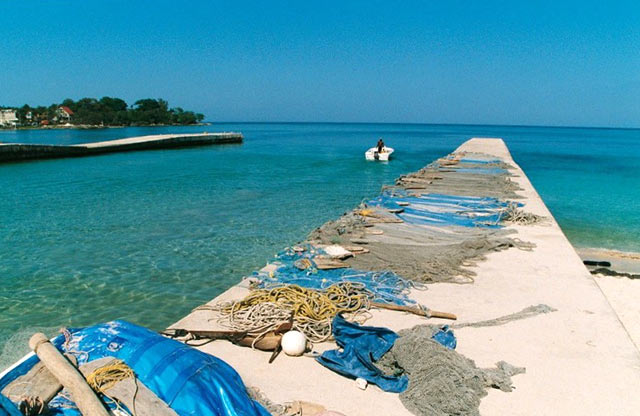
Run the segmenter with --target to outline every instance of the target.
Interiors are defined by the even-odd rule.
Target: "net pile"
[[[455,154],[437,161],[415,173],[401,177],[393,187],[386,188],[382,194],[336,220],[325,224],[311,233],[307,241],[314,244],[365,245],[369,253],[346,260],[352,268],[365,271],[388,270],[411,281],[428,283],[445,281],[463,283],[472,282],[475,274],[470,268],[485,258],[488,253],[514,248],[531,251],[534,245],[512,237],[513,231],[503,227],[506,220],[523,222],[525,218],[534,218],[520,211],[522,204],[511,200],[519,197],[515,192],[520,187],[510,180],[510,166],[490,156],[476,153],[472,154]],[[378,230],[377,234],[370,233],[371,226]]]
[[[479,262],[485,259],[488,253],[501,251],[513,248],[524,250],[529,250],[533,249],[533,244],[497,233],[481,235],[466,236],[458,242],[444,242],[440,244],[430,244],[423,241],[429,237],[419,238],[412,236],[412,240],[407,240],[401,243],[395,243],[390,232],[371,242],[367,246],[371,252],[365,256],[360,256],[349,261],[352,266],[364,270],[374,270],[384,266],[400,275],[415,281],[427,283],[443,282],[472,283],[476,274],[472,268]]]
[[[397,375],[406,374],[409,378],[408,388],[399,395],[404,406],[415,415],[424,416],[468,415],[478,416],[480,399],[487,395],[487,388],[497,388],[507,392],[512,390],[511,376],[525,372],[525,368],[517,368],[503,361],[496,363],[496,368],[488,369],[478,368],[474,362],[453,350],[444,347],[431,338],[437,327],[422,325],[398,332],[400,337],[394,344],[393,348],[386,354],[376,364],[384,373]]]
[[[503,221],[514,224],[523,225],[530,225],[542,223],[546,222],[549,218],[542,216],[527,212],[521,209],[519,205],[515,203],[509,203],[504,212]]]
[[[401,177],[395,182],[398,187],[409,190],[424,191],[443,194],[454,195],[484,197],[492,197],[502,199],[516,199],[520,198],[516,192],[522,189],[517,184],[511,181],[511,166],[489,156],[478,153],[473,154],[454,154],[434,162],[419,171]]]
[[[511,204],[491,197],[468,197],[430,193],[417,195],[408,195],[404,192],[398,190],[394,192],[386,191],[380,196],[367,202],[367,206],[377,207],[397,212],[399,218],[408,224],[472,227],[482,226],[491,227],[500,227],[500,223],[506,210]]]
[[[270,289],[288,285],[295,285],[305,288],[319,290],[325,290],[333,285],[341,283],[350,283],[363,288],[368,292],[372,301],[402,305],[416,303],[409,298],[411,288],[424,289],[422,285],[403,278],[390,271],[364,271],[351,268],[340,268],[329,270],[320,270],[312,266],[302,270],[295,265],[302,259],[312,260],[318,256],[324,256],[328,254],[321,248],[309,244],[299,246],[295,249],[290,247],[277,255],[272,263],[278,268],[272,272],[260,272],[254,273],[253,277],[258,280],[257,287],[263,289]]]

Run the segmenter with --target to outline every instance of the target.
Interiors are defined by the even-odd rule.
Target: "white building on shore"
[[[74,113],[73,112],[69,107],[65,106],[60,106],[56,111],[56,116],[60,122],[69,122]]]
[[[0,109],[0,127],[16,127],[17,123],[18,123],[18,119],[16,115],[16,110],[12,109]]]

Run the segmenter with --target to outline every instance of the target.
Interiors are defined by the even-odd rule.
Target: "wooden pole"
[[[36,333],[31,338],[29,342],[30,347],[49,371],[58,379],[63,386],[69,390],[73,397],[75,403],[82,414],[86,416],[109,416],[108,412],[103,405],[92,389],[81,374],[61,353],[56,347],[52,345],[44,334],[40,333]]]
[[[390,304],[378,302],[372,302],[372,306],[377,308],[398,311],[402,311],[429,318],[438,318],[456,320],[457,316],[454,314],[445,312],[441,312],[419,307],[420,306],[411,306]]]

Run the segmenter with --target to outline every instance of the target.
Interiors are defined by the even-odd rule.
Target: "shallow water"
[[[640,130],[373,124],[222,124],[205,127],[136,128],[92,130],[1,131],[0,141],[69,144],[157,133],[200,131],[239,131],[245,134],[245,144],[113,154],[87,158],[52,160],[0,165],[0,341],[22,329],[88,324],[120,317],[156,329],[162,329],[262,265],[280,248],[304,238],[313,228],[353,207],[366,197],[376,195],[382,185],[407,172],[417,170],[434,159],[448,153],[471,136],[504,137],[515,159],[528,175],[574,245],[640,251]],[[390,164],[366,162],[362,153],[380,137],[397,150]],[[14,359],[6,352],[3,361]]]

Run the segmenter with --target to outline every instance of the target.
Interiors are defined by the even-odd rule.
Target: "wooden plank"
[[[36,333],[31,338],[29,342],[30,347],[46,367],[73,396],[75,404],[83,415],[100,416],[109,416],[109,414],[100,400],[77,369],[55,346],[51,344],[46,336],[41,333]]]
[[[25,374],[17,378],[6,386],[2,391],[1,394],[13,401],[18,402],[26,398],[40,398],[43,402],[47,403],[61,390],[63,386],[57,379],[46,367],[42,362],[38,362]]]

